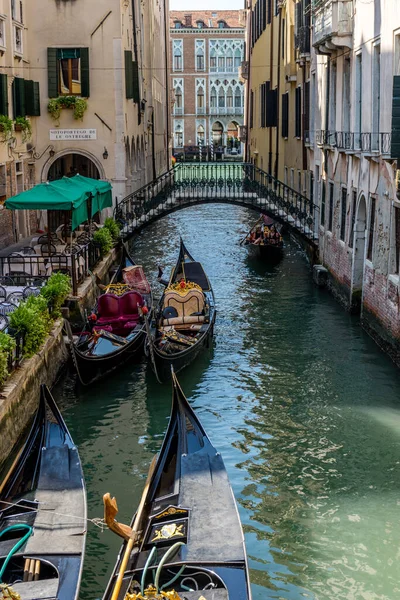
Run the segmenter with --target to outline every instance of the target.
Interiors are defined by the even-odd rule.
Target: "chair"
[[[8,276],[0,276],[0,285],[7,286],[14,286],[15,284],[12,278]]]
[[[41,255],[45,257],[47,257],[55,255],[57,252],[55,245],[52,243],[46,243],[48,244],[43,243],[41,246]]]
[[[5,300],[7,296],[7,292],[5,288],[2,286],[0,286],[0,300]]]
[[[59,272],[70,275],[70,269],[69,269],[67,256],[63,255],[55,255],[50,258],[50,260],[52,268],[52,272]]]
[[[9,324],[9,320],[7,316],[5,315],[0,315],[0,331],[5,331],[7,328]]]
[[[98,299],[98,305],[97,305],[99,317],[97,321],[97,325],[108,324],[118,321],[120,316],[119,303],[119,299],[115,294],[108,294],[101,295]]]
[[[17,305],[24,299],[24,295],[22,291],[13,291],[15,292],[11,292],[7,297],[6,302],[9,302],[14,304]]]
[[[68,256],[77,254],[81,249],[81,247],[75,243],[71,246],[72,245],[67,245],[64,250],[64,255]]]
[[[12,278],[13,284],[11,285],[19,285],[24,286],[29,285],[32,279],[32,275],[24,271],[14,271],[10,270],[11,280]]]
[[[138,293],[133,291],[129,291],[122,295],[119,300],[120,308],[120,314],[122,319],[130,321],[134,321],[139,319],[138,306],[143,306],[144,302],[143,297]]]
[[[28,286],[22,291],[24,299],[28,298],[30,296],[36,296],[40,295],[40,290],[38,287],[32,286]]]
[[[36,253],[34,249],[35,248],[29,247],[23,247],[21,250],[21,254],[26,255],[35,255],[36,257]]]
[[[7,315],[13,312],[17,307],[18,306],[14,304],[7,301],[0,303],[0,315]]]

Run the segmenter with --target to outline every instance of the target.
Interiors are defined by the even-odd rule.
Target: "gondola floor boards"
[[[130,531],[113,521],[116,507],[115,500],[111,500],[109,494],[105,495],[105,519],[111,528],[125,539],[103,600],[140,600],[150,598],[178,600],[251,600],[251,595],[247,563],[242,530],[236,504],[221,455],[215,450],[191,407],[188,403],[176,378],[173,373],[173,403],[170,421],[160,453],[151,468],[139,508]]]

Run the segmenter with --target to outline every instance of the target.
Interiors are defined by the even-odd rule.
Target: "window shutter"
[[[282,95],[282,137],[287,138],[288,136],[289,113],[289,95],[290,94],[286,93]]]
[[[295,137],[300,138],[302,129],[301,122],[301,87],[297,87],[296,89],[295,96],[296,101],[295,110]]]
[[[24,79],[20,78],[15,78],[12,85],[13,103],[13,115],[14,119],[17,117],[26,117],[25,96],[25,83]]]
[[[41,112],[40,111],[40,87],[39,82],[33,82],[33,111],[32,116],[40,116]]]
[[[265,0],[268,2],[267,9],[267,23],[269,24],[271,23],[272,15],[272,0]]]
[[[394,76],[393,89],[392,116],[392,125],[391,148],[391,158],[396,159],[400,159],[400,76]]]
[[[29,80],[25,80],[25,96],[26,114],[30,116],[40,116],[40,104],[39,83]]]
[[[132,52],[126,49],[124,54],[125,64],[125,75],[126,99],[133,99],[133,71]]]
[[[310,117],[310,83],[309,81],[305,83],[304,90],[304,134],[306,138],[306,141],[309,141]]]
[[[139,65],[137,61],[132,62],[133,74],[133,100],[136,104],[140,102],[140,93],[139,72]]]
[[[57,52],[57,48],[47,48],[48,60],[48,97],[53,98],[58,96],[58,73]]]
[[[81,96],[88,98],[90,95],[90,78],[89,55],[89,48],[81,48],[80,51],[81,76]]]
[[[9,112],[8,103],[8,79],[6,74],[0,74],[0,115],[8,116]]]

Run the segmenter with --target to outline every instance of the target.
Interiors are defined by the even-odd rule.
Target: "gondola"
[[[267,217],[265,221],[263,215],[253,226],[250,231],[241,243],[245,244],[250,256],[262,259],[267,262],[275,264],[283,258],[284,250],[284,244],[279,225]]]
[[[150,598],[180,600],[251,600],[251,595],[247,562],[242,529],[234,497],[221,456],[212,445],[196,415],[188,403],[176,378],[173,373],[173,399],[171,416],[166,434],[159,454],[152,463],[140,504],[130,527],[119,523],[114,519],[118,511],[115,499],[108,494],[104,495],[105,519],[110,528],[125,539],[120,551],[114,570],[102,600],[140,600]]]
[[[121,261],[111,283],[107,286],[102,286],[106,291],[99,296],[96,307],[89,316],[83,332],[75,340],[68,325],[67,330],[69,334],[72,355],[79,379],[83,385],[88,385],[100,379],[125,363],[138,361],[142,357],[146,335],[146,329],[144,321],[144,313],[148,313],[150,318],[152,309],[152,297],[150,287],[141,267],[135,263],[123,245]]]
[[[29,434],[18,455],[5,477],[0,483],[0,584],[10,585],[21,600],[77,600],[82,570],[86,536],[86,496],[82,469],[78,453],[60,413],[47,387],[42,384],[39,406]]]
[[[202,265],[193,258],[181,239],[179,255],[175,267],[171,273],[169,281],[159,302],[156,315],[149,332],[150,348],[150,356],[153,368],[160,382],[170,379],[172,366],[176,374],[192,362],[203,349],[209,347],[212,339],[216,314],[214,293]]]

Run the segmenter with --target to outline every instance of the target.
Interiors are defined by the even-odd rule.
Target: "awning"
[[[63,210],[72,212],[72,229],[75,229],[89,218],[87,202],[89,197],[92,196],[92,205],[91,216],[104,208],[112,206],[112,186],[107,182],[77,175],[71,178],[63,177],[62,179],[37,185],[31,189],[6,200],[5,205],[7,209],[22,210]]]

